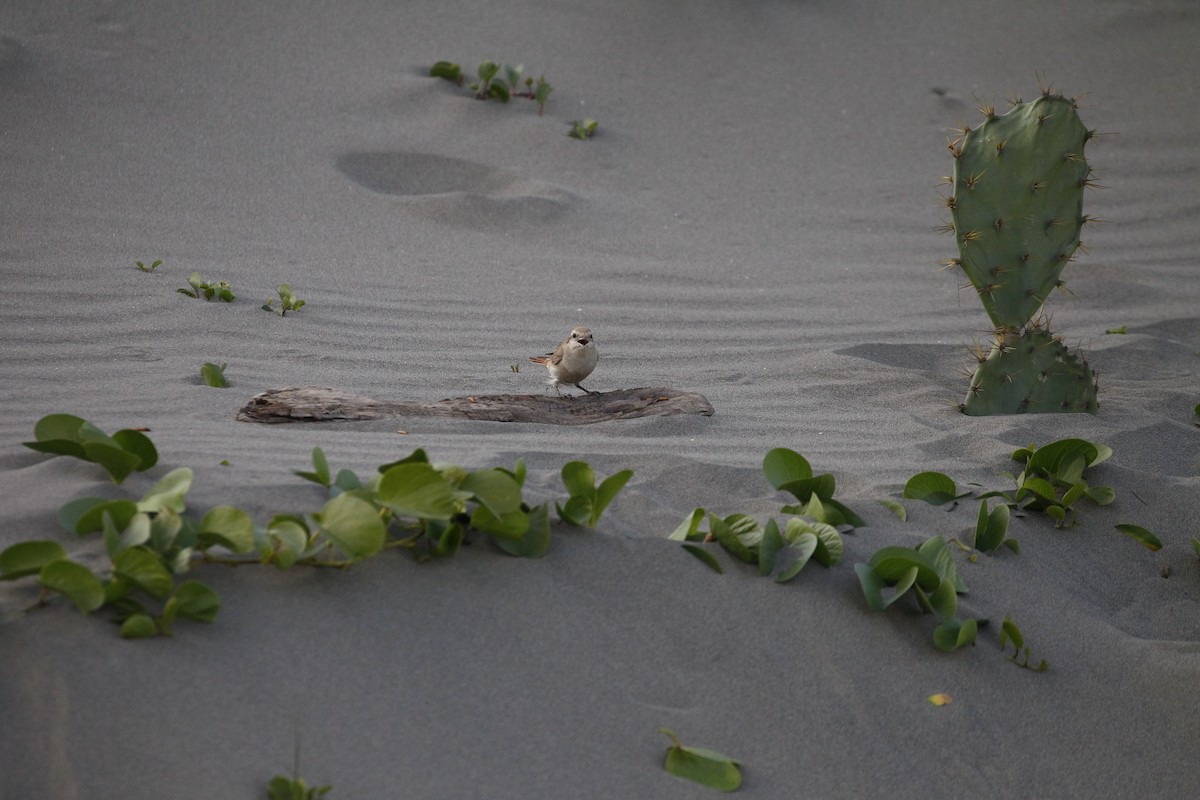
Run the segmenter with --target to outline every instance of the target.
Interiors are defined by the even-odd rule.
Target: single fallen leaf
[[[738,763],[724,755],[708,749],[683,746],[677,736],[670,730],[664,728],[659,731],[673,740],[673,746],[668,749],[664,761],[664,767],[670,774],[726,792],[732,792],[741,786],[742,775]]]
[[[936,706],[943,706],[953,702],[953,698],[949,695],[944,693],[937,693],[930,696],[927,701]]]
[[[398,430],[395,432],[399,435],[408,435],[408,432],[404,430]]]

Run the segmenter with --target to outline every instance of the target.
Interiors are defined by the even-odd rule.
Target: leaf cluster
[[[881,548],[865,563],[855,563],[855,569],[868,604],[875,610],[884,611],[911,591],[923,613],[937,615],[938,622],[933,634],[933,641],[939,649],[949,652],[975,641],[979,626],[987,621],[957,618],[958,595],[967,593],[967,589],[960,576],[946,541],[941,536],[934,536],[915,548],[892,546]]]
[[[53,414],[42,417],[34,426],[35,441],[22,443],[27,447],[38,452],[75,457],[102,466],[114,482],[120,484],[133,471],[145,471],[157,464],[158,454],[151,440],[140,431],[129,429],[122,429],[109,436],[91,423],[74,415],[64,414]]]
[[[57,542],[46,540],[22,541],[0,552],[0,580],[13,580],[35,574],[42,591],[40,603],[51,593],[66,595],[84,614],[106,607],[121,626],[120,635],[125,638],[143,638],[172,632],[175,621],[180,618],[208,623],[214,620],[221,603],[214,590],[198,580],[178,580],[191,569],[195,555],[218,543],[224,544],[253,527],[247,515],[234,509],[215,508],[198,523],[183,515],[185,496],[194,478],[190,469],[181,467],[165,475],[139,501],[85,497],[65,504],[58,514],[65,529],[80,535],[101,532],[110,564],[99,573],[71,559]]]
[[[1010,458],[1024,465],[1024,471],[1013,477],[1016,487],[1014,491],[989,491],[977,495],[981,499],[999,497],[1012,512],[1029,510],[1042,513],[1053,519],[1057,528],[1067,527],[1076,523],[1075,503],[1082,497],[1101,507],[1114,501],[1116,492],[1108,487],[1090,486],[1084,478],[1085,470],[1106,460],[1113,454],[1110,447],[1080,439],[1071,438],[1056,441],[1041,447],[1033,445],[1015,450]],[[935,505],[952,503],[971,495],[970,491],[960,492],[951,478],[940,472],[921,472],[909,479],[903,491],[903,498],[919,500]]]
[[[275,305],[275,298],[269,298],[261,308],[266,311],[271,311],[281,316],[285,316],[288,311],[297,311],[305,305],[305,301],[298,298],[289,283],[283,283],[278,287],[277,292],[279,299],[279,304],[277,308]]]
[[[515,556],[539,558],[549,550],[551,535],[548,503],[530,506],[522,497],[526,468],[520,459],[512,470],[493,468],[471,471],[455,465],[432,463],[421,448],[400,461],[382,465],[368,481],[345,469],[333,474],[321,448],[313,448],[313,468],[295,474],[324,487],[330,496],[320,511],[304,514],[283,513],[258,526],[246,511],[230,506],[215,506],[198,521],[184,514],[185,496],[192,483],[192,470],[182,467],[167,474],[139,500],[86,497],[66,503],[58,514],[63,527],[79,536],[101,532],[112,566],[100,574],[68,559],[62,547],[53,541],[24,541],[0,552],[0,580],[11,580],[36,574],[45,599],[47,591],[67,595],[85,614],[108,605],[122,624],[121,634],[132,639],[170,632],[176,616],[210,622],[221,604],[211,589],[197,581],[175,582],[197,562],[233,565],[268,564],[284,570],[295,566],[345,568],[390,548],[406,549],[419,560],[455,555],[471,530],[487,536],[502,552]],[[584,461],[572,461],[561,470],[569,496],[564,505],[554,504],[563,522],[593,528],[633,473],[625,469],[596,484],[594,472]],[[107,458],[110,439],[79,418],[53,414],[38,423],[36,450],[87,457],[84,445],[65,436],[82,428],[99,444],[91,450]],[[155,456],[149,439],[141,437]]]
[[[785,520],[782,526],[772,517],[763,525],[750,515],[737,513],[722,518],[697,507],[667,538],[684,543],[683,547],[717,572],[723,571],[715,557],[699,543],[717,541],[730,553],[743,562],[758,565],[761,574],[782,583],[791,580],[812,560],[828,568],[839,562],[844,555],[844,543],[837,526],[849,529],[865,525],[859,516],[846,506],[833,498],[837,483],[831,474],[814,476],[810,464],[798,452],[785,448],[775,448],[764,457],[763,470],[768,480],[776,489],[790,493],[801,502],[782,506],[781,513],[795,516]]]
[[[223,280],[209,282],[204,280],[199,272],[195,271],[191,273],[188,279],[189,288],[177,288],[177,292],[197,299],[201,297],[209,301],[216,299],[226,302],[231,302],[236,298],[229,283]]]
[[[147,273],[154,272],[159,266],[163,264],[163,260],[159,259],[148,265],[140,261],[135,261],[135,266],[140,270]]]
[[[537,104],[539,117],[544,114],[544,109],[553,88],[542,76],[535,79],[531,76],[523,76],[524,66],[501,65],[491,61],[484,61],[477,69],[478,79],[468,85],[477,100],[495,99],[506,104],[511,98],[520,97],[529,99]],[[442,78],[461,86],[465,80],[460,64],[447,61],[438,61],[430,69],[429,76]]]

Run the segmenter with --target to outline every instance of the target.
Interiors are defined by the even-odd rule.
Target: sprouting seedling
[[[277,292],[279,296],[279,306],[275,307],[275,298],[269,298],[266,303],[262,306],[262,310],[272,311],[281,316],[285,316],[287,311],[297,311],[305,305],[305,301],[298,298],[294,293],[290,284],[284,283],[278,287]]]
[[[486,100],[492,98],[498,99],[502,102],[507,103],[510,97],[510,89],[503,79],[495,80],[501,69],[495,62],[485,61],[479,65],[477,72],[479,80],[471,84],[471,89],[475,91],[475,99]]]
[[[224,374],[227,364],[218,365],[210,362],[203,364],[200,370],[200,374],[206,385],[215,388],[227,388],[228,384]]]
[[[553,89],[551,85],[545,81],[543,77],[539,77],[537,82],[533,89],[533,95],[532,99],[538,104],[538,109],[539,117],[543,115],[546,103]]]
[[[137,429],[118,430],[110,437],[90,422],[70,414],[51,414],[40,419],[35,425],[35,441],[23,442],[25,446],[38,452],[70,456],[101,465],[116,484],[120,484],[133,471],[146,471],[154,466],[158,459],[157,451],[151,440]]]
[[[742,776],[738,762],[722,754],[706,748],[688,747],[683,745],[677,735],[669,729],[663,728],[658,731],[669,737],[673,743],[665,755],[664,768],[668,773],[725,792],[732,792],[741,786]]]
[[[433,77],[439,77],[461,86],[464,81],[460,65],[449,61],[437,61],[431,68],[429,74]]]
[[[1015,553],[1019,553],[1019,543],[1014,539],[1006,537],[1008,527],[1010,519],[1010,510],[1008,506],[1002,503],[998,505],[989,512],[986,499],[981,499],[975,534],[974,545],[977,550],[987,553],[993,552],[1003,545]]]
[[[1124,335],[1128,334],[1128,326],[1121,326],[1117,327],[1111,328],[1105,330],[1105,334],[1109,334]]]
[[[1022,634],[1016,624],[1012,621],[1011,616],[1007,615],[1002,625],[1000,636],[1000,645],[1003,650],[1010,643],[1014,646],[1014,652],[1009,656],[1009,660],[1023,668],[1043,673],[1049,669],[1049,664],[1045,659],[1041,659],[1037,666],[1030,666],[1030,647],[1026,645]]]
[[[572,127],[567,136],[581,140],[586,140],[592,137],[598,128],[598,121],[594,119],[585,117],[583,120],[575,120],[571,122]]]
[[[163,262],[160,258],[147,265],[140,261],[135,261],[135,266],[142,271],[147,273],[154,272]]]
[[[585,461],[571,461],[562,467],[562,480],[570,496],[564,505],[556,505],[559,516],[564,521],[577,526],[595,527],[604,511],[632,476],[634,471],[628,469],[617,472],[605,479],[597,486],[594,471]]]
[[[331,791],[331,785],[309,788],[306,783],[300,776],[300,754],[301,746],[299,726],[297,721],[296,726],[292,776],[277,775],[268,784],[269,800],[316,800],[323,797]]]
[[[227,281],[222,280],[210,282],[204,280],[198,271],[190,274],[188,280],[190,288],[178,288],[177,292],[197,299],[201,297],[209,301],[215,298],[225,302],[232,302],[235,298],[230,285]]]

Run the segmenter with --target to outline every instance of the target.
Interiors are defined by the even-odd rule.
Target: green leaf
[[[944,579],[928,596],[929,606],[943,623],[953,619],[958,607],[957,596],[953,582]]]
[[[1010,520],[1010,511],[1007,505],[1001,503],[989,512],[987,508],[987,501],[982,499],[976,530],[975,547],[982,552],[993,552],[1004,540]]]
[[[685,541],[682,545],[683,549],[691,554],[719,574],[723,574],[723,569],[717,558],[705,548],[701,545]]]
[[[157,555],[141,546],[121,551],[113,560],[113,573],[158,599],[164,599],[174,588],[174,579]]]
[[[548,552],[551,544],[551,532],[548,513],[548,508],[544,503],[531,510],[528,514],[528,527],[526,531],[519,539],[503,538],[493,538],[493,542],[503,551],[511,555],[530,558],[540,558]]]
[[[1002,650],[1010,641],[1018,651],[1022,649],[1025,644],[1023,636],[1019,628],[1012,620],[1010,615],[1006,615],[1005,620],[1003,621],[999,640]]]
[[[224,375],[224,370],[229,365],[225,364],[217,365],[211,362],[207,362],[200,367],[200,374],[206,385],[215,388],[226,388],[228,384]]]
[[[170,472],[153,485],[137,504],[137,510],[149,513],[157,513],[163,508],[167,508],[177,513],[182,513],[186,508],[185,497],[193,482],[193,471],[186,467],[180,467]]]
[[[447,61],[438,61],[430,69],[430,76],[442,78],[458,84],[462,83],[463,78],[460,65]]]
[[[1033,476],[1027,476],[1022,483],[1017,493],[1017,499],[1019,500],[1032,494],[1041,501],[1057,503],[1058,499],[1056,491],[1051,483],[1039,477]]]
[[[939,472],[928,471],[919,473],[911,477],[906,484],[902,494],[905,499],[920,500],[936,506],[953,501],[964,495],[959,495],[954,481],[946,475]]]
[[[746,563],[755,563],[758,555],[746,546],[726,521],[709,513],[709,529],[712,535],[733,555]]]
[[[790,449],[781,447],[769,451],[763,459],[763,471],[769,483],[776,489],[781,489],[786,484],[811,478],[813,473],[808,461],[798,453]]]
[[[493,62],[489,61],[483,61],[478,68],[477,73],[482,82],[486,83],[492,80],[499,71],[499,66]]]
[[[317,517],[321,532],[327,537],[348,557],[356,560],[374,556],[382,550],[386,540],[386,528],[375,507],[370,503],[349,494],[342,494],[327,502]]]
[[[951,652],[967,644],[973,643],[977,638],[978,622],[974,619],[962,620],[954,619],[940,623],[935,629],[933,638],[936,646],[944,652]]]
[[[83,445],[87,460],[100,465],[107,472],[114,483],[119,484],[141,464],[141,456],[127,451],[119,447],[96,441],[86,441]]]
[[[468,473],[458,487],[470,493],[477,502],[498,519],[512,512],[520,510],[522,499],[521,487],[511,475],[501,469],[487,469]]]
[[[934,568],[943,582],[949,582],[954,586],[957,593],[963,594],[967,593],[967,589],[959,575],[951,552],[944,538],[940,536],[934,536],[922,543],[917,550]]]
[[[777,554],[775,568],[772,573],[774,580],[779,583],[787,582],[796,576],[808,562],[818,547],[818,539],[814,534],[806,532],[800,535],[797,540],[785,547]]]
[[[379,478],[378,493],[380,501],[398,515],[434,519],[450,519],[458,509],[452,487],[430,464],[419,462],[406,462],[391,467]]]
[[[220,608],[220,600],[216,592],[202,582],[194,580],[189,580],[181,583],[176,589],[173,595],[173,599],[176,603],[176,614],[181,617],[198,622],[207,623],[213,622]]]
[[[917,571],[915,579],[918,585],[929,590],[935,589],[941,581],[938,571],[927,559],[916,550],[898,546],[888,546],[876,551],[869,560],[870,567],[887,583],[893,583],[907,576],[910,570],[915,568]]]
[[[141,472],[147,471],[158,463],[158,454],[155,446],[151,440],[141,432],[130,429],[123,429],[115,432],[112,437],[125,452],[135,455],[140,459],[139,463],[135,466],[135,470]]]
[[[1159,551],[1162,547],[1162,543],[1155,534],[1143,527],[1129,523],[1120,523],[1115,526],[1117,530],[1121,531],[1152,551]]]
[[[576,495],[571,497],[562,505],[556,505],[560,518],[569,524],[581,527],[587,526],[591,515],[592,502],[590,496]]]
[[[699,526],[706,516],[706,510],[698,506],[692,513],[685,517],[683,521],[667,538],[676,541],[691,541],[705,538],[703,534],[699,532]]]
[[[230,506],[216,506],[208,511],[200,522],[198,541],[200,545],[218,544],[235,553],[248,553],[254,549],[254,522],[248,513],[238,508]]]
[[[613,474],[602,481],[596,490],[589,520],[592,528],[598,523],[604,511],[615,497],[632,477],[634,473],[629,468]]]
[[[870,565],[861,562],[855,564],[855,571],[869,606],[878,611],[885,611],[888,605],[882,595],[882,591],[886,584]]]
[[[1110,504],[1115,500],[1115,491],[1110,487],[1089,487],[1085,492],[1085,496],[1090,500],[1096,504],[1102,506]]]
[[[314,447],[311,454],[312,462],[314,467],[313,471],[293,471],[294,475],[326,487],[329,487],[331,483],[331,475],[328,463],[321,447]]]
[[[1192,543],[1193,549],[1198,558],[1200,555],[1200,538],[1192,537],[1191,541]]]
[[[109,514],[117,530],[124,530],[138,512],[136,503],[128,500],[116,500],[108,501],[101,498],[81,498],[64,505],[59,513],[60,522],[70,531],[82,535],[102,529],[102,519],[104,512]]]
[[[763,532],[759,550],[758,561],[760,573],[763,577],[769,575],[775,570],[777,554],[784,548],[786,544],[774,518],[768,520]]]
[[[487,507],[482,505],[477,507],[472,515],[470,524],[472,528],[496,537],[510,539],[523,537],[529,528],[530,522],[528,514],[521,510],[515,510],[498,517],[489,511]]]
[[[67,553],[57,542],[42,540],[30,540],[14,544],[0,552],[0,580],[11,580],[39,573],[45,565],[55,561],[67,559]]]
[[[563,484],[570,496],[585,496],[590,497],[595,494],[595,476],[591,467],[585,462],[576,460],[569,462],[563,466],[561,473]]]
[[[105,590],[100,580],[86,567],[68,560],[54,560],[42,567],[39,574],[39,584],[46,588],[65,595],[84,613],[89,613],[105,603]]]
[[[668,773],[724,792],[732,792],[741,785],[742,777],[737,762],[717,752],[704,748],[684,747],[672,732],[662,728],[662,732],[670,737],[674,743],[667,751],[664,762],[664,767]]]
[[[126,618],[120,627],[120,637],[127,639],[137,639],[154,637],[160,633],[158,626],[152,617],[144,613],[136,613]]]

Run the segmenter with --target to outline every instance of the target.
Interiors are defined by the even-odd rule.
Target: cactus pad
[[[1083,147],[1091,136],[1078,117],[1073,100],[1055,95],[1044,95],[1029,103],[1019,103],[1004,116],[990,115],[980,126],[965,133],[955,148],[956,153],[951,210],[961,266],[978,293],[996,328],[1021,329],[1036,313],[1058,282],[1063,268],[1076,252],[1083,222],[1082,195],[1090,177]]]
[[[1096,376],[1085,359],[1072,353],[1044,328],[1031,327],[1021,334],[1012,333],[999,338],[989,354],[980,363],[972,379],[962,411],[969,415],[1081,411],[1096,413],[1098,408]]]

